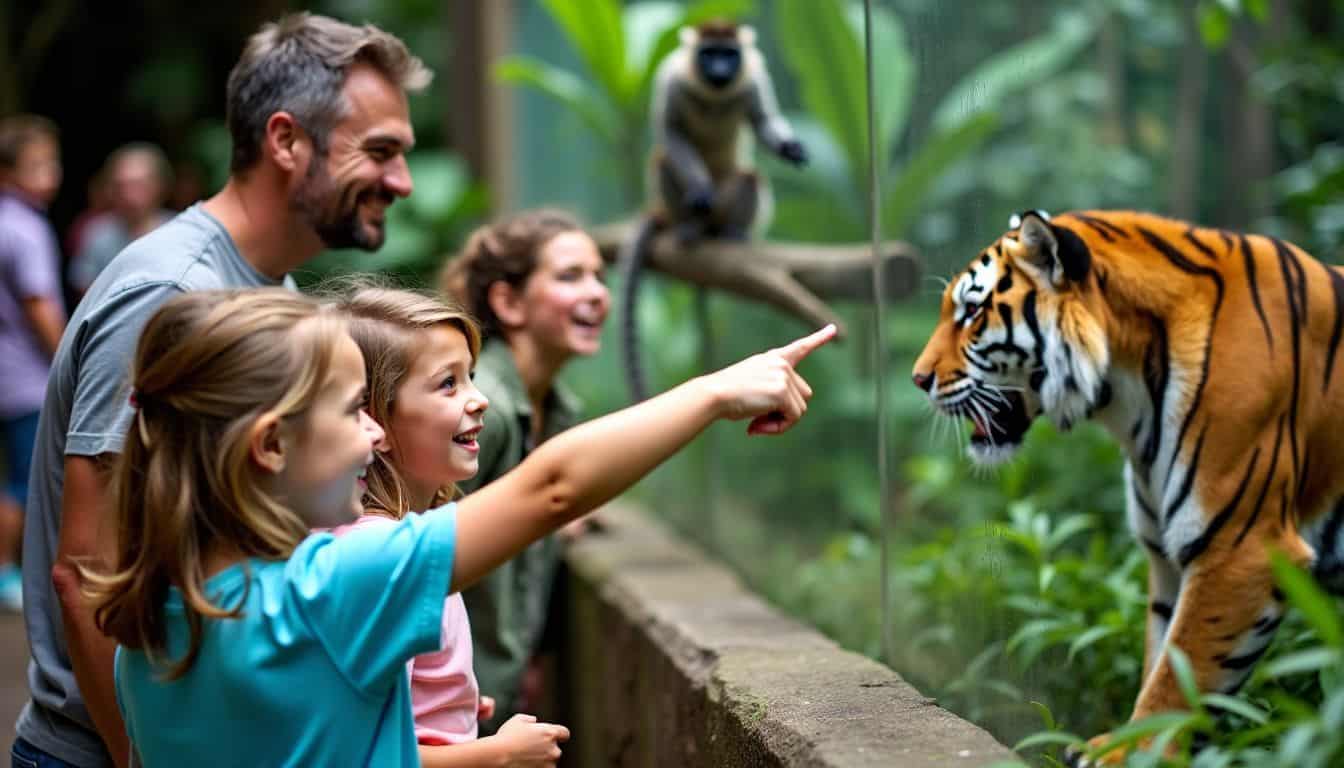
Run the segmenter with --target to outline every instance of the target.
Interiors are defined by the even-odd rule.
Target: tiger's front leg
[[[1188,656],[1199,692],[1235,693],[1245,681],[1269,645],[1285,611],[1283,597],[1275,585],[1270,565],[1268,545],[1272,545],[1300,564],[1310,560],[1311,550],[1294,530],[1269,537],[1264,534],[1274,532],[1252,529],[1240,544],[1230,544],[1237,536],[1237,529],[1227,532],[1228,543],[1189,561],[1181,575],[1180,590],[1161,653],[1148,668],[1130,720],[1136,720],[1164,711],[1189,709],[1166,650],[1174,645]],[[1073,755],[1072,765],[1120,765],[1127,755],[1119,749],[1092,763]],[[1106,733],[1089,740],[1089,747],[1102,746],[1110,740]]]
[[[1180,587],[1180,572],[1176,564],[1167,557],[1163,549],[1161,527],[1154,505],[1149,501],[1151,490],[1137,483],[1131,464],[1126,463],[1125,471],[1127,518],[1131,531],[1143,548],[1148,560],[1148,596],[1143,667],[1143,678],[1147,678],[1164,644],[1168,627],[1171,622]]]

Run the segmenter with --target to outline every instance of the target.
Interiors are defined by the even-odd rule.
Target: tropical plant
[[[642,200],[644,164],[641,159],[647,143],[648,116],[653,80],[659,63],[677,44],[677,29],[716,17],[738,18],[751,14],[753,0],[699,0],[688,5],[667,0],[648,0],[623,6],[620,0],[543,0],[543,5],[583,63],[587,76],[525,55],[506,56],[496,67],[496,76],[503,81],[535,89],[550,96],[575,113],[621,162],[617,166],[624,200]]]
[[[1327,768],[1344,762],[1344,626],[1336,601],[1321,588],[1309,574],[1275,554],[1274,573],[1292,611],[1266,661],[1258,667],[1244,696],[1198,692],[1190,662],[1181,649],[1169,649],[1170,661],[1188,705],[1188,711],[1159,713],[1118,727],[1107,745],[1089,751],[1089,757],[1099,757],[1116,748],[1141,749],[1129,756],[1126,765],[1158,768]],[[1039,759],[1046,765],[1060,765],[1058,750],[1066,746],[1082,748],[1080,737],[1062,730],[1048,709],[1041,707],[1047,729],[1019,741],[1015,750],[1049,748]],[[994,768],[1023,765],[1009,762]]]
[[[876,7],[872,15],[873,74],[876,144],[873,148],[882,204],[880,226],[885,237],[905,237],[916,214],[930,202],[935,185],[954,167],[981,146],[1001,123],[999,108],[1013,94],[1058,73],[1088,44],[1102,15],[1098,12],[1061,13],[1052,29],[994,55],[963,76],[932,113],[926,124],[912,125],[911,106],[919,73],[900,18],[888,8]],[[864,201],[868,198],[869,158],[865,93],[864,22],[861,6],[839,0],[782,0],[778,8],[778,32],[784,61],[798,80],[803,115],[790,116],[817,160],[807,174],[773,174],[779,199],[776,231],[802,237],[815,230],[819,214],[828,219],[827,234],[837,239],[860,239],[866,234]],[[912,138],[916,130],[928,132],[916,142]]]

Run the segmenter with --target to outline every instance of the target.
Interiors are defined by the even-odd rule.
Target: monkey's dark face
[[[742,55],[741,46],[736,41],[720,40],[710,40],[701,43],[696,52],[696,66],[701,77],[711,87],[721,89],[729,85],[737,78],[742,66]]]

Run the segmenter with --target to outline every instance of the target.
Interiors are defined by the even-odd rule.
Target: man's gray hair
[[[353,64],[368,64],[405,91],[419,91],[428,85],[433,74],[398,38],[372,25],[354,26],[327,17],[304,12],[287,16],[265,25],[251,37],[229,77],[227,88],[227,123],[232,139],[231,171],[237,172],[252,168],[260,159],[267,121],[278,111],[289,112],[311,137],[317,152],[326,154],[330,131],[349,111],[341,90]]]

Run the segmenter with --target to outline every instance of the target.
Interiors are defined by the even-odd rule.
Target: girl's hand
[[[479,696],[477,718],[480,721],[488,721],[494,717],[496,706],[496,702],[492,697],[486,696]]]
[[[507,758],[505,765],[511,768],[554,768],[562,753],[557,743],[569,739],[569,729],[557,724],[539,723],[533,715],[515,714],[501,727],[494,737],[505,745]]]
[[[795,370],[796,366],[812,352],[834,338],[837,328],[832,324],[791,344],[756,355],[703,378],[703,382],[714,393],[719,417],[734,420],[750,418],[747,434],[779,434],[790,428],[805,412],[813,390]]]

